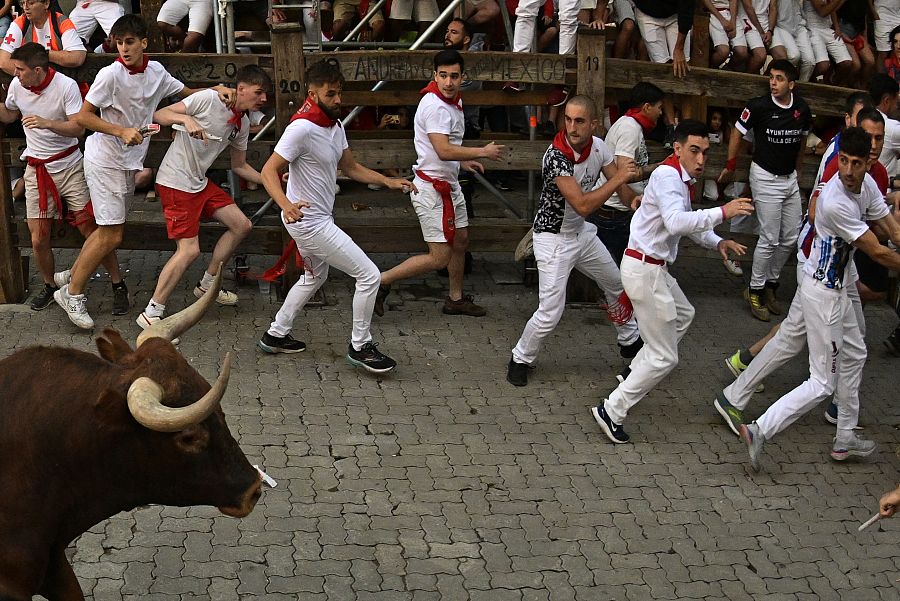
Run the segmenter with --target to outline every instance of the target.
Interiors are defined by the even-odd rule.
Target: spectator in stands
[[[900,24],[890,32],[889,40],[893,50],[883,59],[883,64],[886,74],[891,77],[900,84]]]
[[[772,42],[774,24],[778,15],[771,10],[772,6],[770,0],[740,0],[742,9],[740,19],[750,54],[746,68],[746,73],[758,74],[766,61],[767,49]]]
[[[83,64],[86,57],[86,50],[81,41],[73,23],[61,13],[49,11],[49,0],[23,0],[24,14],[15,19],[10,26],[0,46],[0,69],[11,75],[15,74],[11,59],[12,52],[26,41],[36,42],[48,49],[50,62],[61,67],[77,67]]]
[[[613,48],[613,57],[617,58],[628,59],[634,56],[640,60],[648,60],[647,48],[642,39],[636,26],[633,0],[614,0],[615,21],[618,28],[617,36]]]
[[[468,23],[473,31],[486,31],[492,28],[494,22],[500,15],[500,9],[497,0],[468,0],[456,8],[455,16],[464,20]]]
[[[900,172],[900,126],[900,122],[890,117],[897,110],[900,85],[892,78],[883,74],[876,74],[869,83],[869,93],[876,107],[885,119],[885,133],[884,146],[879,161],[884,166],[891,177],[896,177]]]
[[[834,72],[830,82],[839,85],[848,84],[852,78],[852,59],[841,36],[836,11],[845,0],[805,0],[804,13],[817,66],[814,76],[819,75],[819,65],[827,61],[829,57],[835,62]]]
[[[520,0],[515,11],[516,17],[514,31],[513,52],[534,52],[535,27],[539,9],[545,2],[541,0]],[[559,54],[573,54],[575,50],[578,12],[580,8],[580,0],[559,0],[558,14],[559,26]]]
[[[350,31],[369,10],[369,5],[375,3],[364,0],[338,0],[333,4],[334,19],[332,27],[332,39],[336,41],[342,41]],[[383,41],[385,33],[385,21],[380,9],[369,19],[363,31],[360,32],[359,41]]]
[[[690,55],[690,41],[689,34],[693,24],[695,0],[632,0],[635,7],[635,17],[651,61],[658,63],[672,63],[675,76],[681,78],[687,74]]]
[[[810,81],[815,65],[815,57],[810,41],[805,19],[801,8],[803,0],[778,0],[777,5],[778,10],[776,24],[773,31],[773,39],[770,49],[770,53],[773,59],[787,59],[799,69],[799,81]],[[822,69],[827,69],[827,63]]]
[[[212,4],[207,0],[166,0],[160,9],[157,18],[157,25],[167,38],[169,50],[173,52],[179,50],[188,53],[198,52],[203,41],[212,19]],[[183,31],[178,24],[186,15],[188,19],[187,32]]]
[[[874,12],[873,16],[875,45],[878,52],[877,63],[880,69],[890,55],[897,52],[894,36],[900,26],[900,3],[895,0],[874,0]]]
[[[92,36],[99,24],[107,38],[114,22],[126,13],[118,0],[91,0],[87,2],[76,2],[69,16],[70,19],[75,26],[79,36],[88,45]]]
[[[418,33],[422,34],[437,18],[439,13],[436,0],[392,0],[389,16],[389,28],[391,40],[398,40],[414,19],[417,25]]]
[[[747,44],[742,25],[738,27],[737,19],[739,12],[737,8],[737,0],[702,0],[710,14],[709,27],[709,33],[713,46],[710,65],[715,68],[719,68],[731,57],[728,65],[730,70],[742,72],[746,67],[748,56]]]
[[[3,4],[0,8],[0,40],[5,36],[13,18],[13,7],[14,5],[13,0],[4,0]]]
[[[841,36],[846,45],[852,61],[853,80],[849,82],[854,87],[864,87],[875,70],[875,58],[872,48],[868,42],[868,35],[867,20],[869,5],[865,0],[847,0],[837,11]]]

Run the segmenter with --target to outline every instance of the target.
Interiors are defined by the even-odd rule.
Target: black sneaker
[[[523,387],[527,385],[529,366],[528,364],[520,363],[511,358],[508,365],[507,376],[507,381],[515,386]]]
[[[32,310],[37,311],[43,310],[54,301],[53,293],[60,289],[53,285],[45,283],[43,288],[34,298],[30,306]]]
[[[304,342],[293,339],[290,334],[280,337],[272,336],[267,331],[257,343],[258,348],[264,352],[272,354],[279,353],[297,353],[302,352],[307,348]]]
[[[384,373],[396,368],[396,363],[394,360],[377,350],[377,343],[372,342],[368,342],[358,351],[353,348],[352,343],[348,348],[348,352],[346,356],[348,362],[355,366],[362,367],[367,370],[374,373]]]
[[[631,372],[631,368],[626,365],[620,373],[616,375],[616,379],[620,384],[624,383],[629,376]]]
[[[380,317],[384,315],[385,311],[384,303],[391,290],[390,285],[380,285],[376,297],[374,308],[374,314]]]
[[[635,342],[627,345],[618,344],[620,350],[620,354],[622,358],[629,359],[633,359],[641,348],[643,347],[644,343],[641,337],[638,337]]]
[[[113,298],[112,315],[125,315],[129,310],[131,305],[126,284],[123,281],[118,284],[113,284]]]
[[[615,424],[607,414],[603,405],[591,408],[592,415],[605,434],[613,443],[620,444],[628,443],[630,438],[621,425]]]

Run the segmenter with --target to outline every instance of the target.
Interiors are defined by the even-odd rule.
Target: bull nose
[[[258,474],[256,480],[241,496],[240,503],[236,506],[224,506],[216,507],[219,511],[228,516],[240,518],[245,517],[251,513],[261,496],[262,490],[262,478]]]

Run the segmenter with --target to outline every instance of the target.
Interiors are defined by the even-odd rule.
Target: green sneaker
[[[714,402],[714,406],[718,413],[720,414],[734,434],[740,436],[740,427],[743,423],[743,414],[741,410],[733,406],[727,399],[722,392],[718,393]]]
[[[726,358],[725,363],[726,366],[736,379],[748,366],[742,362],[740,358],[741,351],[737,350],[732,356]],[[760,383],[755,390],[756,393],[760,393],[764,391],[765,387],[764,383]]]

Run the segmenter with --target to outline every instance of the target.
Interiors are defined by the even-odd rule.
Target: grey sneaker
[[[739,427],[741,438],[747,443],[750,461],[752,469],[757,472],[759,471],[759,462],[765,440],[758,426],[755,422],[748,425],[742,423]]]
[[[86,310],[86,297],[84,294],[76,295],[69,295],[67,284],[54,292],[53,298],[59,306],[63,308],[71,322],[81,329],[92,329],[95,323]]]
[[[740,427],[743,423],[743,415],[741,410],[733,406],[727,399],[722,392],[719,392],[714,402],[714,407],[724,420],[729,427],[736,435],[740,436]]]
[[[220,289],[216,299],[216,303],[225,306],[234,306],[238,304],[238,295],[225,289]],[[201,287],[199,281],[193,292],[195,297],[199,299],[205,294],[206,290]]]
[[[841,461],[845,460],[852,456],[862,457],[866,457],[872,454],[875,450],[877,445],[874,441],[864,439],[851,432],[849,437],[844,438],[839,435],[835,437],[830,455],[834,460]]]

